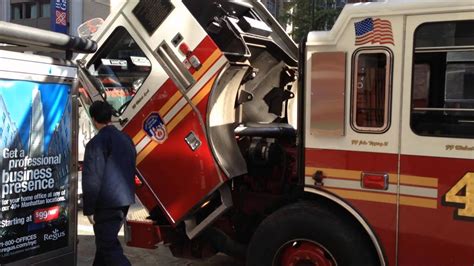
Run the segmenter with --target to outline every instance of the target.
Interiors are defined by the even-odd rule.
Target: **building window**
[[[23,6],[20,2],[20,4],[12,4],[11,7],[11,20],[15,20],[22,19],[23,17]]]
[[[355,52],[353,59],[353,67],[354,71],[353,76],[352,95],[351,126],[355,131],[360,132],[381,133],[386,131],[390,124],[390,117],[391,77],[392,54],[389,50],[383,49],[363,49]]]
[[[420,25],[415,32],[415,39],[413,64],[412,95],[410,125],[414,133],[424,136],[449,137],[456,138],[474,138],[474,31],[474,20],[467,21],[445,22],[428,23]]]
[[[22,3],[12,4],[11,7],[11,20],[30,19],[34,19],[38,18],[38,6],[36,3],[30,2],[26,2],[28,3]]]
[[[51,9],[50,2],[40,2],[40,9],[39,16],[45,18],[51,17]]]
[[[25,19],[33,19],[38,17],[37,7],[36,3],[24,3],[25,9]]]

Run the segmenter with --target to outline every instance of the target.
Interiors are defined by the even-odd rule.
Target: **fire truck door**
[[[472,265],[474,261],[472,255],[474,243],[470,237],[474,235],[474,98],[473,90],[474,84],[474,12],[460,12],[456,14],[440,14],[407,17],[404,72],[402,120],[402,137],[400,163],[400,194],[399,257],[399,265],[419,264],[432,265]],[[413,261],[413,258],[423,258],[423,261]]]
[[[227,63],[227,60],[181,2],[182,1],[127,1],[115,19],[99,39],[99,51],[93,56],[88,58],[87,69],[97,87],[96,97],[103,97],[113,106],[118,117],[115,125],[131,136],[137,151],[137,169],[144,181],[144,185],[148,186],[155,196],[159,206],[145,206],[150,210],[156,207],[162,208],[169,221],[174,224],[182,220],[189,211],[200,203],[223,183],[225,179],[218,167],[211,152],[207,139],[205,128],[207,101],[209,93],[220,72]]]

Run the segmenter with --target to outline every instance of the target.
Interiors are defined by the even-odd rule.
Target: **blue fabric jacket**
[[[83,211],[84,215],[93,215],[96,209],[101,209],[128,206],[135,202],[135,189],[134,178],[136,171],[136,151],[133,143],[129,136],[115,128],[114,126],[109,125],[99,130],[97,135],[92,138],[86,146],[85,151],[83,165],[82,185],[83,189]]]

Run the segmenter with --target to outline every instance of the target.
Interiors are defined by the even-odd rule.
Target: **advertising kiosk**
[[[28,50],[27,46],[36,46],[61,52],[66,52],[66,59],[62,59],[25,53],[0,50],[0,189],[1,193],[0,232],[0,265],[76,265],[77,219],[77,105],[77,82],[75,65],[70,60],[73,52],[91,52],[95,50],[95,44],[88,40],[57,33],[1,22],[0,27],[0,42],[15,46],[8,46]]]

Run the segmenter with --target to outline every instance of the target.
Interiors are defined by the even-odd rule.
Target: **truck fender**
[[[304,196],[309,199],[322,198],[336,205],[343,210],[350,216],[354,218],[363,228],[370,238],[376,250],[381,266],[386,266],[386,261],[385,256],[380,244],[374,232],[370,226],[357,210],[356,210],[345,201],[336,195],[313,186],[306,185],[304,188]]]

